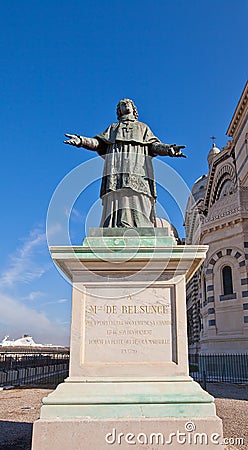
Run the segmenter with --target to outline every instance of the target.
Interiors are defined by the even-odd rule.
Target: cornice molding
[[[236,131],[241,121],[243,114],[248,103],[248,81],[247,81],[237,106],[230,123],[228,129],[226,133],[226,135],[230,137],[234,137]]]

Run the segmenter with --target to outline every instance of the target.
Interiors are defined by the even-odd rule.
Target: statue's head
[[[132,100],[130,99],[125,98],[125,99],[120,100],[117,106],[117,111],[116,109],[118,121],[119,120],[120,120],[123,115],[128,114],[134,114],[132,115],[136,118],[134,119],[138,119],[138,113],[137,108]]]

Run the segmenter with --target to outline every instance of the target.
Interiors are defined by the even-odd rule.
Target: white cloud
[[[42,266],[41,262],[37,263],[34,260],[38,253],[43,249],[45,249],[46,238],[46,234],[39,229],[34,229],[36,230],[31,231],[29,236],[24,240],[23,245],[18,248],[14,254],[10,255],[11,262],[9,268],[4,271],[0,279],[0,285],[9,286],[11,287],[14,283],[21,282],[28,283],[33,280],[41,277],[47,270],[49,266],[48,264]]]
[[[68,302],[68,300],[63,298],[62,299],[54,300],[56,301],[51,301],[44,303],[43,302],[43,307],[44,305],[55,304],[60,304]]]
[[[38,291],[34,291],[30,292],[25,298],[24,296],[24,300],[34,301],[35,300],[38,298],[40,298],[48,294],[44,293],[46,292]]]
[[[69,219],[71,212],[67,207],[64,212],[66,217]]]
[[[67,218],[75,222],[84,223],[85,219],[85,215],[81,214],[82,213],[75,208],[74,208],[71,210],[65,209],[65,214]]]
[[[34,338],[35,342],[39,342],[45,344],[51,343],[55,345],[68,345],[69,339],[69,326],[65,327],[57,320],[51,321],[44,312],[39,312],[28,306],[20,303],[20,302],[13,298],[0,293],[0,333],[3,338],[5,335],[9,335],[11,339],[21,337],[24,333],[28,333]]]
[[[11,338],[18,338],[26,332],[33,336],[35,342],[56,344],[61,345],[68,345],[69,326],[54,317],[48,315],[44,312],[37,311],[34,305],[37,305],[36,299],[44,297],[43,301],[48,299],[48,293],[35,288],[35,280],[39,279],[52,266],[47,249],[46,240],[46,235],[41,228],[37,228],[30,232],[29,236],[22,240],[21,244],[10,257],[9,265],[2,274],[0,278],[0,338],[8,334]],[[25,294],[15,296],[6,294],[6,289],[16,288],[10,292],[17,292],[21,288],[20,283],[32,284],[32,288]],[[61,296],[54,301],[42,303],[42,307],[51,303],[64,305],[68,300]]]
[[[48,233],[50,237],[55,236],[62,231],[63,231],[62,227],[60,223],[53,223],[53,225],[49,225],[49,228],[48,226],[48,222],[47,225],[47,233]]]
[[[74,220],[81,223],[84,223],[85,217],[86,216],[82,214],[75,208],[72,209],[72,215],[71,213],[72,219],[73,220]]]

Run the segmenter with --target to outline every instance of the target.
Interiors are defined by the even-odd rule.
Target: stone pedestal
[[[205,258],[207,246],[177,246],[174,239],[164,230],[107,230],[95,229],[80,247],[52,247],[51,251],[54,261],[72,281],[73,290],[72,301],[71,352],[69,377],[54,392],[44,399],[40,419],[34,424],[33,450],[102,450],[112,448],[128,449],[132,445],[146,449],[161,449],[168,445],[172,448],[189,448],[216,449],[216,440],[221,443],[222,427],[220,419],[216,416],[213,398],[188,376],[185,283],[194,273]]]

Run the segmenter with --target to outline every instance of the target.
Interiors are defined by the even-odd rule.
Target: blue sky
[[[0,311],[0,337],[9,334],[14,338],[25,332],[32,334],[35,340],[61,344],[68,343],[70,316],[70,303],[71,287],[59,274],[51,261],[46,242],[45,225],[49,202],[58,184],[71,171],[95,156],[93,152],[79,150],[63,145],[63,134],[70,131],[92,137],[116,120],[115,111],[117,102],[124,97],[132,98],[138,107],[140,120],[149,124],[153,131],[163,142],[185,144],[188,159],[165,159],[190,188],[196,178],[207,172],[206,156],[211,146],[210,136],[214,133],[218,147],[223,147],[227,140],[225,133],[247,78],[247,22],[248,4],[246,0],[172,0],[95,1],[63,0],[24,1],[12,0],[1,5],[1,99],[0,108],[2,129],[1,138],[2,151],[1,196]],[[102,163],[91,176],[93,181],[75,203],[70,219],[71,243],[80,245],[85,229],[85,221],[91,212],[89,224],[97,226],[99,222],[98,209],[91,209],[98,198]],[[183,217],[174,199],[159,187],[159,201],[183,237]],[[64,216],[69,214],[65,207]]]

